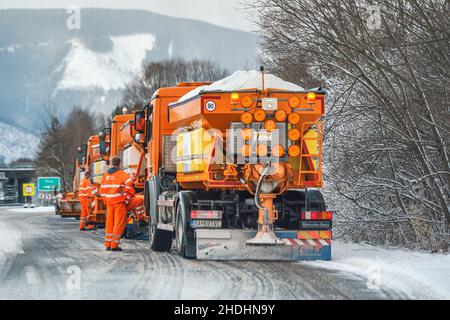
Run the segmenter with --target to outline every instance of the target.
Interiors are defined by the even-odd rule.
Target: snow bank
[[[7,228],[6,225],[0,222],[0,261],[5,258],[6,255],[13,254],[23,253],[22,246],[21,235],[15,231]]]
[[[240,70],[235,72],[231,75],[215,82],[210,85],[199,87],[189,92],[178,100],[178,102],[182,102],[205,92],[230,91],[236,91],[248,89],[262,89],[262,80],[260,72],[254,70],[246,71]],[[265,89],[277,89],[291,91],[303,91],[304,88],[292,83],[283,80],[271,74],[265,74]]]
[[[6,209],[11,212],[26,213],[31,213],[50,212],[54,212],[55,209],[54,206],[43,207],[39,206],[40,207],[30,208],[26,208],[20,207],[10,208]]]
[[[64,69],[64,74],[62,79],[58,85],[57,90],[74,89],[89,90],[93,88],[99,88],[106,91],[124,88],[125,84],[130,81],[134,75],[141,71],[142,65],[148,51],[153,50],[155,43],[155,36],[151,34],[136,34],[132,35],[111,37],[113,44],[112,51],[106,53],[96,52],[86,47],[84,43],[77,39],[71,41],[71,49],[64,62],[63,66],[59,67],[57,71]]]
[[[387,289],[396,290],[401,292],[410,298],[427,299],[450,299],[450,254],[434,254],[424,253],[401,249],[396,249],[390,250],[368,245],[343,243],[335,240],[332,247],[332,261],[303,262],[303,263],[354,274],[367,279],[368,289]]]

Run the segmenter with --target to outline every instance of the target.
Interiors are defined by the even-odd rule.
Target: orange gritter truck
[[[174,237],[175,249],[182,257],[203,259],[308,260],[331,260],[332,212],[326,209],[324,198],[319,190],[322,186],[322,150],[323,126],[321,119],[324,114],[325,92],[321,89],[305,90],[262,72],[238,74],[215,83],[181,83],[176,87],[160,88],[153,96],[150,103],[141,111],[135,113],[135,142],[142,145],[146,161],[145,206],[149,219],[149,234],[151,249],[155,251],[171,251]],[[229,84],[233,78],[238,78],[234,87]],[[259,83],[254,83],[255,76],[259,77]],[[246,81],[249,75],[254,82]]]
[[[83,177],[83,171],[82,165],[84,162],[84,157],[86,145],[77,148],[77,159],[74,160],[75,165],[73,173],[73,192],[66,191],[62,194],[62,198],[55,201],[55,209],[56,213],[62,217],[67,218],[79,218],[81,213],[81,206],[80,202],[78,198],[78,190],[80,182]]]

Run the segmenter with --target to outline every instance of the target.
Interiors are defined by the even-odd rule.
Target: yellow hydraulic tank
[[[176,149],[177,157],[177,173],[192,173],[205,171],[208,164],[208,157],[211,151],[212,141],[212,137],[205,128],[201,128],[181,133],[177,136],[177,145]]]

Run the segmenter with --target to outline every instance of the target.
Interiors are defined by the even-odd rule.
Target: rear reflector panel
[[[210,219],[221,220],[223,215],[222,211],[210,210],[192,210],[191,213],[191,219]]]
[[[301,219],[304,220],[332,220],[332,212],[330,211],[307,211],[305,212],[301,212]]]

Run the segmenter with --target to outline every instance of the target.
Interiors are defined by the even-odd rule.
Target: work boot
[[[123,251],[122,248],[118,247],[116,248],[111,248],[111,251]]]
[[[110,247],[106,247],[106,251],[110,251],[112,249]]]

